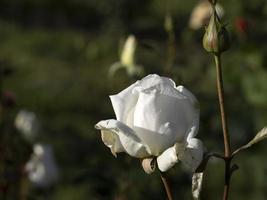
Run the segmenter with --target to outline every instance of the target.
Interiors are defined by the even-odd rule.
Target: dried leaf
[[[250,142],[236,150],[233,154],[234,155],[236,154],[240,151],[248,148],[254,144],[260,142],[262,140],[267,138],[267,127],[264,127],[261,131],[256,134],[256,135]]]
[[[199,200],[200,198],[200,193],[202,189],[203,175],[205,173],[201,172],[199,173],[194,173],[192,177],[192,195],[194,200]]]
[[[156,167],[156,159],[154,158],[144,158],[146,159],[142,159],[142,166],[144,170],[147,174],[150,174],[154,172]]]

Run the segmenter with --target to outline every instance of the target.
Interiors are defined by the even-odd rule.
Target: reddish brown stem
[[[164,185],[165,190],[167,194],[168,200],[173,200],[173,198],[169,182],[167,177],[165,173],[160,173],[162,181]]]
[[[227,200],[228,198],[230,185],[231,171],[231,155],[230,140],[228,132],[227,121],[225,110],[224,101],[224,95],[223,80],[221,62],[221,58],[220,54],[216,55],[215,56],[216,69],[217,79],[217,86],[219,101],[221,117],[222,127],[223,131],[224,145],[224,150],[225,170],[225,178],[224,187],[223,200]]]
[[[230,141],[229,135],[228,133],[227,120],[225,111],[224,100],[224,94],[223,81],[221,65],[221,60],[220,55],[215,55],[216,70],[217,78],[217,87],[219,100],[221,116],[222,127],[223,131],[224,143],[225,157],[227,158],[231,156]]]

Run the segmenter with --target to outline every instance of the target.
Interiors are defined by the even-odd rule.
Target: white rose
[[[50,145],[35,144],[33,148],[33,153],[29,162],[25,165],[25,169],[28,174],[29,179],[35,186],[40,187],[47,187],[53,184],[57,181],[58,177],[58,169],[54,159],[54,156],[52,148]]]
[[[194,138],[198,131],[199,119],[199,112],[198,103],[194,95],[182,86],[176,87],[174,82],[170,79],[156,75],[148,75],[148,76],[130,86],[118,94],[110,96],[117,120],[113,119],[100,121],[95,127],[101,130],[101,136],[104,144],[110,148],[112,153],[116,156],[116,153],[125,152],[134,157],[140,158],[157,157],[157,162],[158,166],[161,171],[166,171],[180,160],[193,171],[197,168],[201,161],[203,156],[203,146],[200,140]]]

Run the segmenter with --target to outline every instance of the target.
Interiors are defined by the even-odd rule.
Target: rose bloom
[[[195,138],[198,131],[199,119],[199,112],[198,103],[194,95],[182,86],[176,87],[175,83],[169,78],[157,76],[156,74],[147,76],[141,80],[136,82],[116,95],[111,95],[110,97],[117,119],[103,120],[96,124],[96,129],[101,129],[101,136],[104,143],[111,151],[113,155],[120,152],[125,152],[134,157],[143,159],[153,157],[157,159],[158,168],[162,171],[166,171],[180,160],[194,172],[202,161],[203,153],[203,146],[201,141]]]

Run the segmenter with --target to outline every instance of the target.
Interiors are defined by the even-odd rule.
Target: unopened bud
[[[123,49],[121,55],[121,64],[126,66],[130,65],[134,65],[135,63],[135,52],[137,44],[135,36],[131,35],[129,35],[123,47]]]
[[[227,50],[230,46],[230,40],[229,35],[225,27],[225,25],[222,25],[218,18],[218,17],[214,8],[213,6],[213,13],[210,19],[208,27],[206,29],[205,36],[204,34],[203,41],[203,45],[206,51],[213,53],[221,53]]]

